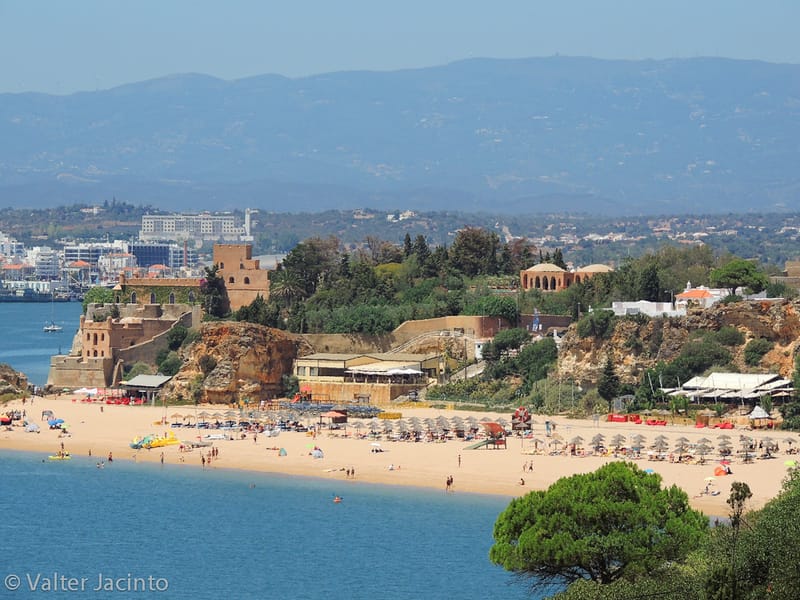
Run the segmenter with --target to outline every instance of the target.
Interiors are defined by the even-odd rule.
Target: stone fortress
[[[496,318],[473,316],[453,316],[403,323],[392,333],[377,337],[365,336],[310,334],[295,337],[304,341],[293,346],[306,348],[293,358],[292,373],[297,376],[304,394],[312,398],[345,399],[361,398],[384,402],[421,390],[464,362],[480,360],[482,344],[489,340],[502,328],[514,325]],[[168,348],[168,334],[173,327],[199,328],[203,318],[201,303],[202,278],[132,278],[120,275],[119,282],[113,289],[114,304],[90,304],[80,320],[79,329],[68,354],[52,356],[47,386],[52,389],[83,387],[114,388],[123,381],[126,368],[138,362],[153,363],[158,353]],[[214,244],[213,261],[224,284],[230,310],[235,310],[248,305],[258,296],[269,298],[269,271],[261,268],[259,260],[253,258],[250,243]],[[538,265],[521,273],[523,287],[554,291],[588,278],[603,270],[589,268],[571,273],[552,265]],[[528,315],[522,317],[520,326],[546,334],[566,327],[571,319],[566,316]],[[237,388],[247,389],[247,376],[234,359],[229,376],[239,382]],[[230,363],[232,355],[217,358]],[[223,327],[235,336],[235,328]]]

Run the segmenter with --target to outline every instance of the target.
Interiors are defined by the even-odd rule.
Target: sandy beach
[[[212,441],[219,454],[205,469],[237,469],[316,477],[338,481],[337,490],[360,482],[438,488],[444,493],[448,476],[453,478],[452,492],[517,496],[534,489],[545,489],[559,477],[593,470],[607,462],[624,457],[551,455],[543,417],[537,415],[533,428],[534,436],[545,442],[536,454],[532,440],[510,437],[506,449],[468,449],[474,441],[412,442],[358,437],[351,426],[346,432],[322,430],[316,437],[304,432],[282,432],[276,437],[247,433],[247,437]],[[113,453],[114,461],[160,461],[162,452],[166,463],[201,469],[201,454],[208,454],[209,447],[182,452],[179,445],[135,451],[129,445],[134,437],[172,432],[181,440],[191,441],[218,431],[187,428],[170,428],[171,415],[194,413],[193,407],[153,407],[85,403],[73,395],[40,397],[8,403],[0,411],[25,410],[28,420],[41,426],[40,434],[27,432],[20,426],[0,429],[0,449],[41,452],[43,457],[59,452],[61,445],[75,456],[92,456],[98,461]],[[726,502],[732,481],[745,481],[754,493],[749,508],[758,508],[777,494],[788,467],[784,463],[797,457],[785,454],[789,447],[785,438],[800,439],[791,433],[737,429],[730,431],[675,425],[655,426],[552,418],[564,442],[581,435],[587,450],[592,437],[601,432],[607,443],[618,433],[629,438],[638,432],[646,437],[645,446],[650,445],[659,434],[668,437],[670,451],[682,435],[692,443],[706,436],[715,448],[719,435],[730,434],[734,451],[731,476],[714,476],[720,455],[714,450],[703,465],[649,460],[645,452],[635,462],[643,469],[652,469],[661,475],[666,485],[676,484],[686,491],[693,506],[712,516],[724,516],[729,512]],[[780,451],[772,458],[743,463],[736,453],[741,433],[753,437],[756,443],[769,435],[780,444]],[[511,414],[473,413],[417,408],[402,411],[403,417],[498,417],[511,418]],[[60,437],[60,431],[51,429],[41,417],[42,410],[49,410],[68,424],[69,436]],[[213,412],[225,412],[226,406],[198,407]],[[311,456],[314,445],[324,451],[322,459]],[[715,477],[708,490],[718,495],[703,494],[709,477]],[[286,456],[279,456],[279,447],[286,450]],[[374,452],[377,442],[383,452]],[[160,424],[166,415],[167,425]],[[346,475],[352,468],[354,477]]]

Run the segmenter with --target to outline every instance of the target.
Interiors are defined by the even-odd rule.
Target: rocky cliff
[[[203,323],[200,328],[200,337],[180,351],[185,364],[170,382],[165,390],[166,397],[193,401],[230,404],[242,401],[257,402],[277,397],[282,390],[281,379],[283,375],[291,373],[293,360],[299,354],[305,354],[309,352],[301,338],[283,331],[249,323],[224,321]]]
[[[679,355],[684,345],[695,332],[717,331],[726,326],[736,327],[745,337],[744,343],[729,349],[733,355],[732,366],[742,372],[773,372],[790,379],[794,369],[794,358],[800,339],[800,300],[774,302],[766,301],[744,301],[727,304],[718,304],[708,309],[692,308],[684,318],[656,318],[628,317],[618,319],[609,339],[584,338],[578,337],[576,325],[572,324],[561,342],[557,371],[560,378],[596,383],[605,364],[606,358],[610,353],[617,373],[623,383],[637,383],[644,371],[661,361],[671,361]],[[755,338],[764,338],[773,342],[774,346],[756,367],[746,366],[743,356],[746,343]]]
[[[9,395],[18,396],[27,392],[28,388],[28,381],[26,376],[22,373],[16,371],[7,364],[0,363],[0,397]]]

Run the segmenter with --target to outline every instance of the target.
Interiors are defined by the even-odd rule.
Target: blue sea
[[[49,461],[41,454],[0,451],[0,558],[0,597],[54,597],[300,599],[363,598],[376,599],[501,597],[507,600],[531,598],[528,585],[487,561],[494,519],[508,502],[505,498],[424,490],[237,471],[203,470],[187,465],[164,465],[118,461],[98,470],[94,459],[77,457],[65,462]],[[343,496],[341,504],[332,502],[334,493]]]
[[[73,338],[78,329],[82,305],[78,302],[32,303],[1,302],[0,308],[0,363],[7,363],[16,370],[26,374],[30,383],[41,386],[46,385],[51,355],[69,352]],[[42,330],[51,320],[64,328],[61,332],[47,333]]]
[[[376,599],[501,597],[505,600],[530,599],[529,586],[488,561],[494,521],[508,503],[507,498],[345,482],[322,480],[237,471],[203,470],[187,465],[156,465],[119,461],[98,470],[94,459],[77,457],[67,462],[48,461],[44,455],[1,451],[0,466],[0,597],[51,597],[299,599],[363,598]],[[33,384],[46,384],[50,355],[69,351],[81,311],[80,303],[0,303],[0,360],[25,373]],[[60,333],[43,333],[42,328],[51,318],[65,329]],[[335,493],[344,496],[340,505],[332,502]]]

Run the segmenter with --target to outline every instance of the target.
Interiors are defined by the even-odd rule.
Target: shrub
[[[151,366],[145,363],[141,362],[135,362],[131,367],[126,374],[127,379],[131,379],[138,375],[143,374],[148,375],[152,374],[152,370]]]
[[[182,346],[187,346],[201,339],[202,337],[201,333],[198,329],[194,328],[189,328],[182,342]]]
[[[216,367],[217,363],[213,356],[206,354],[202,354],[198,359],[198,365],[203,373],[206,377]]]
[[[757,366],[761,361],[764,355],[770,351],[774,347],[774,343],[764,338],[756,338],[747,343],[744,349],[744,359],[746,364],[750,366]]]
[[[745,339],[744,334],[736,328],[731,326],[723,327],[713,335],[714,340],[718,343],[728,347],[738,346],[744,343]]]
[[[182,365],[182,361],[176,352],[172,351],[167,356],[158,366],[161,373],[165,375],[175,375],[180,369]]]
[[[596,310],[587,314],[580,319],[577,325],[577,333],[581,338],[594,337],[602,339],[608,337],[613,333],[615,321],[613,312],[606,310]]]

